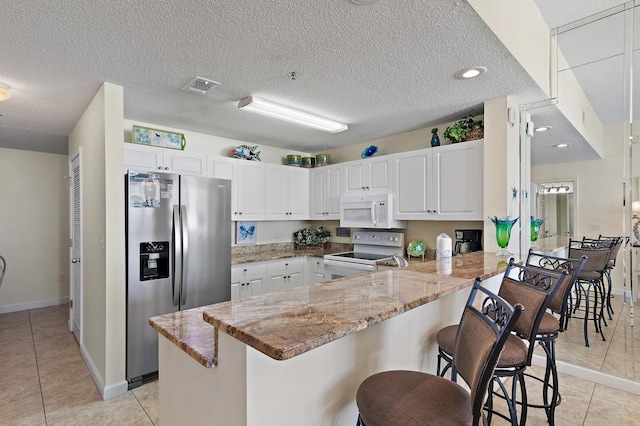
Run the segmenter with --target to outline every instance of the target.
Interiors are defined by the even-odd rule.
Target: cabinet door
[[[164,149],[164,169],[166,172],[170,172],[189,175],[206,176],[206,154],[168,149]]]
[[[341,177],[341,166],[324,166],[313,170],[310,177],[311,183],[311,219],[339,219],[340,213]]]
[[[231,189],[231,209],[232,217],[235,218],[234,212],[237,212],[236,203],[236,192],[237,179],[235,175],[236,173],[236,164],[238,160],[232,158],[228,158],[215,156],[207,156],[207,176],[217,178],[231,180],[232,184]]]
[[[287,288],[293,288],[301,286],[305,284],[304,279],[304,275],[302,270],[293,270],[288,272],[286,276],[286,281],[285,281]]]
[[[159,172],[163,171],[163,149],[155,147],[128,143],[124,143],[124,163],[125,171],[129,169],[139,171],[154,171]]]
[[[342,164],[342,169],[344,177],[344,194],[356,194],[365,192],[368,188],[368,177],[364,175],[368,174],[368,164],[366,160],[354,161]]]
[[[436,182],[434,195],[435,201],[434,205],[437,211],[437,219],[442,220],[482,220],[483,200],[483,169],[482,158],[483,140],[477,140],[447,146],[434,152],[434,169],[436,177]]]
[[[289,218],[289,173],[288,166],[283,166],[267,164],[264,169],[265,195],[265,207],[264,218],[267,220],[284,220]]]
[[[304,220],[309,219],[309,170],[293,167],[289,167],[288,184],[288,200],[289,212],[288,219],[293,220]]]
[[[341,168],[336,166],[332,167],[323,172],[323,180],[326,175],[325,184],[323,188],[327,190],[325,194],[322,201],[326,203],[327,219],[340,219],[340,198],[342,194],[341,187]]]
[[[393,187],[391,183],[391,179],[393,176],[391,169],[393,163],[390,156],[385,156],[387,157],[374,158],[367,160],[366,174],[367,178],[366,186],[369,192],[382,193],[386,193],[392,191]]]
[[[240,293],[241,284],[239,281],[237,282],[232,282],[231,285],[231,301],[236,301],[241,299]]]
[[[307,267],[308,273],[307,280],[307,284],[310,284],[318,282],[324,282],[324,265],[322,257],[308,257],[307,262]]]
[[[432,150],[419,150],[405,153],[397,154],[393,156],[395,175],[395,206],[394,219],[408,219],[419,220],[432,219],[436,211],[432,206],[432,181],[433,177],[432,168]]]
[[[321,169],[315,169],[311,171],[310,182],[310,189],[311,199],[310,214],[312,219],[325,219],[325,211],[323,202],[325,194],[323,173]]]
[[[268,273],[268,292],[275,292],[285,290],[287,287],[285,283],[285,276],[283,271],[276,272]]]
[[[234,216],[234,220],[261,220],[264,216],[264,168],[262,163],[247,161],[239,161],[237,164],[236,204],[237,212]]]

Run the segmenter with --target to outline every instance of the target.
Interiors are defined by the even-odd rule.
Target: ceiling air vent
[[[198,93],[199,94],[204,95],[213,87],[221,84],[221,83],[208,79],[201,77],[195,77],[186,85],[181,89],[190,92]]]

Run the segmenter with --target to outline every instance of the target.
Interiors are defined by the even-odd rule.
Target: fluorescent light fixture
[[[4,101],[9,99],[10,97],[11,99],[11,94],[9,86],[3,83],[0,83],[0,101]]]
[[[476,66],[461,70],[456,73],[455,77],[459,79],[469,79],[477,77],[487,72],[487,68],[483,66]]]
[[[553,145],[553,147],[558,148],[565,148],[569,146],[571,144],[567,143],[559,143],[561,144]]]
[[[551,129],[553,127],[551,126],[542,126],[534,129],[536,133],[537,132],[543,132]]]
[[[325,131],[332,133],[336,133],[344,131],[348,129],[347,125],[288,107],[272,103],[256,97],[249,96],[239,101],[238,108],[271,117],[291,122],[297,124]]]

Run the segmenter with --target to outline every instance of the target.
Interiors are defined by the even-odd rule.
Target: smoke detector
[[[216,86],[222,84],[212,80],[197,76],[188,83],[181,89],[189,92],[193,92],[201,95],[205,95],[210,89]]]

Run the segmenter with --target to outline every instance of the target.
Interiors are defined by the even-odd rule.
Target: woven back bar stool
[[[620,248],[625,247],[629,243],[630,239],[629,237],[611,237],[607,236],[599,235],[598,240],[612,240],[616,242],[613,247],[606,267],[604,273],[608,283],[607,290],[606,299],[606,303],[607,313],[610,320],[613,320],[612,315],[615,314],[611,305],[611,296],[612,284],[611,271],[615,268],[617,256],[619,252]]]
[[[375,374],[364,380],[357,390],[356,401],[359,412],[357,426],[382,426],[469,425],[478,426],[485,423],[482,407],[500,353],[508,336],[523,309],[521,305],[512,306],[500,297],[485,289],[477,278],[465,306],[454,344],[452,368],[468,385],[469,390],[450,380],[438,376],[416,371],[388,371]]]
[[[603,316],[603,311],[605,303],[606,291],[604,287],[604,274],[615,242],[604,240],[569,240],[569,258],[577,258],[586,257],[586,261],[582,270],[577,276],[574,287],[575,291],[573,297],[569,299],[569,310],[572,318],[583,318],[583,326],[585,346],[589,347],[588,330],[588,321],[593,321],[595,330],[601,335],[602,341],[606,340],[602,328],[602,324],[607,325],[606,321]],[[580,310],[585,314],[581,317],[576,317],[576,312]],[[584,308],[580,307],[584,298]]]
[[[527,403],[530,408],[544,408],[550,426],[555,424],[555,408],[561,401],[556,363],[556,341],[560,331],[564,331],[563,324],[567,318],[568,300],[578,274],[584,266],[587,258],[575,259],[563,258],[534,252],[530,249],[526,261],[526,266],[541,268],[558,272],[566,272],[568,275],[567,279],[563,280],[548,306],[548,311],[544,313],[535,338],[536,343],[544,349],[546,360],[544,379],[527,373],[526,377],[542,382],[542,404]]]
[[[510,421],[511,425],[526,424],[527,408],[527,398],[524,372],[531,363],[538,328],[546,309],[552,298],[567,277],[567,273],[559,273],[545,269],[518,265],[511,259],[508,265],[498,294],[510,303],[523,305],[524,311],[514,327],[513,333],[508,337],[494,373],[494,382],[499,391],[490,392],[486,404],[488,421],[495,415]],[[438,346],[438,374],[443,376],[451,366],[454,337],[457,331],[457,325],[442,328],[436,335]],[[494,396],[505,399],[509,411],[508,415],[494,410],[493,401]],[[510,391],[505,385],[504,380],[512,378]],[[522,408],[519,415],[517,409],[519,404]],[[452,379],[455,380],[455,371],[452,371]],[[441,368],[443,361],[446,364]]]

